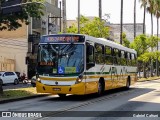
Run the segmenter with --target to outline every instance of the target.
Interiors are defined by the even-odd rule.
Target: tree
[[[134,39],[136,36],[136,0],[134,0]]]
[[[126,38],[126,34],[124,33],[122,33],[122,38],[123,44],[122,45],[129,48],[130,46],[130,41]]]
[[[109,36],[109,28],[105,26],[105,22],[100,20],[100,19],[99,17],[95,17],[93,21],[91,21],[85,17],[83,16],[81,16],[80,19],[80,33],[83,34],[89,35],[95,37],[99,37],[108,38]],[[68,28],[67,27],[67,32],[70,33],[77,33],[78,29],[74,24],[73,25]]]
[[[153,48],[155,48],[157,46],[158,38],[154,36],[150,36],[148,40],[147,38],[148,47],[151,48],[151,52],[153,52]],[[153,76],[153,58],[151,56],[151,68],[150,71],[151,69],[150,73],[151,71],[151,76]]]
[[[147,5],[148,3],[147,10],[151,15],[151,35],[153,35],[153,18],[154,10],[155,0],[148,0],[148,1]]]
[[[138,36],[136,36],[136,37],[132,43],[130,44],[130,48],[132,48],[136,50],[137,51],[137,55],[138,57],[142,54],[143,54],[148,51],[148,45],[147,41],[148,37],[146,35],[142,34]]]
[[[149,0],[139,0],[142,4],[141,3],[141,7],[145,8],[144,9],[143,22],[143,34],[145,34],[145,19],[146,13],[146,9],[147,1]]]
[[[137,36],[136,37],[132,43],[131,42],[130,47],[136,50],[137,52],[137,56],[138,58],[145,53],[148,52],[148,45],[147,40],[148,42],[148,37],[144,34]],[[141,71],[141,66],[143,68],[144,76],[145,78],[146,76],[146,70],[145,72],[146,68],[145,70],[146,66],[146,62],[140,59],[138,59],[138,71]]]
[[[157,37],[158,39],[159,30],[159,26],[158,28],[159,24],[160,10],[160,1],[158,0],[155,1],[154,13],[157,19]],[[158,76],[159,73],[157,72],[159,71],[158,68],[159,68],[158,59],[156,59],[156,75]],[[158,50],[158,40],[157,42],[157,52]]]
[[[122,44],[122,39],[123,27],[123,0],[121,0],[121,9],[120,7],[121,11],[120,22],[120,44]]]
[[[22,26],[22,22],[25,22],[26,25],[30,24],[29,23],[29,17],[33,17],[39,19],[40,19],[43,14],[44,4],[43,6],[44,0],[22,0],[22,11],[20,12],[6,15],[2,15],[1,11],[0,14],[0,30],[7,30],[12,31],[10,30],[15,30]],[[4,0],[0,0],[0,4],[2,1]]]
[[[149,64],[148,64],[151,59],[152,57],[153,59],[153,53],[149,52],[147,52],[143,54],[138,57],[139,64],[140,62],[144,63],[142,64],[143,68],[143,72],[144,74],[143,75],[145,79],[146,77],[146,71],[148,71],[149,67],[148,68]],[[146,70],[146,68],[147,68],[147,69]]]
[[[103,1],[99,0],[99,18],[102,19],[102,2]]]

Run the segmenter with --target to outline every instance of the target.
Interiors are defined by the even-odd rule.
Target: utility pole
[[[66,27],[67,29],[66,20],[66,0],[62,0],[62,4],[63,12],[63,33],[66,33]]]
[[[102,19],[102,2],[103,1],[99,0],[99,17],[101,21]]]
[[[80,34],[80,0],[78,0],[78,34]]]

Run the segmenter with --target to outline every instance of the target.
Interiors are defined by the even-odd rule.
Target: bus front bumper
[[[59,94],[71,94],[80,95],[84,95],[85,93],[85,83],[82,82],[80,83],[69,86],[60,86],[56,85],[58,86],[45,85],[37,81],[36,82],[36,87],[37,93],[44,93]]]

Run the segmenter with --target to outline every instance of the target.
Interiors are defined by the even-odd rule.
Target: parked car
[[[36,76],[33,76],[31,79],[31,83],[33,87],[36,87]]]
[[[0,72],[0,80],[1,80],[3,84],[10,83],[14,83],[15,85],[19,83],[19,81],[16,73],[14,72]]]

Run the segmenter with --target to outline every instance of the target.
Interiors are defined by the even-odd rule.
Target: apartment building
[[[48,29],[48,24],[54,27],[53,25],[59,26],[57,24],[58,19],[53,19],[55,18],[48,19],[48,15],[50,17],[54,16],[56,17],[60,17],[60,10],[58,7],[58,0],[46,0],[46,1],[44,4],[45,8],[44,12],[44,16],[42,16],[42,18],[38,20],[33,18],[30,18],[30,24],[28,25],[24,25],[26,24],[22,23],[22,27],[14,31],[0,31],[0,71],[16,71],[22,73],[24,73],[23,72],[27,74],[30,79],[35,73],[36,59],[36,55],[38,54],[32,54],[32,49],[34,46],[32,45],[39,42],[39,40],[40,36],[46,34],[55,32],[59,32],[60,31],[55,31]],[[49,23],[48,21],[49,19]],[[36,39],[35,37],[36,35]]]

